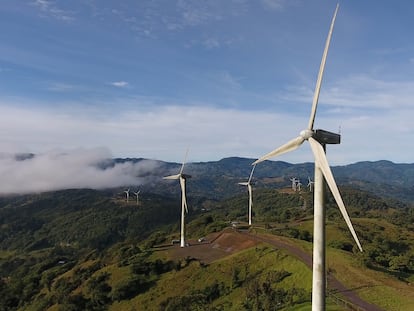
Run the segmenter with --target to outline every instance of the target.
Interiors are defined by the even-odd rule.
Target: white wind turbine
[[[307,187],[308,187],[310,192],[312,192],[314,183],[311,179],[312,178],[308,177],[308,182]]]
[[[124,193],[126,193],[126,200],[128,204],[129,201],[129,196],[130,188],[127,189],[129,190],[125,190]]]
[[[188,212],[186,197],[186,179],[191,178],[191,175],[183,174],[183,172],[184,166],[187,158],[188,152],[188,148],[187,150],[184,161],[182,164],[179,174],[164,177],[164,179],[173,180],[178,180],[180,181],[181,193],[181,198],[182,202],[181,207],[181,234],[180,245],[181,247],[185,247],[185,212],[189,213]]]
[[[296,188],[297,186],[297,191],[299,191],[300,193],[302,184],[299,179],[297,181]]]
[[[237,184],[241,185],[246,186],[248,187],[249,199],[249,204],[248,217],[249,227],[252,223],[252,204],[253,206],[252,199],[252,189],[251,182],[252,176],[255,168],[255,164],[252,168],[249,178],[247,182],[241,182]]]
[[[296,191],[297,181],[296,177],[291,178],[290,180],[292,183],[292,190]]]
[[[138,206],[139,204],[139,198],[140,190],[137,190],[137,192],[133,192],[134,195],[136,195],[136,202]]]
[[[322,80],[327,55],[334,25],[339,5],[337,5],[334,13],[326,42],[317,80],[314,94],[311,113],[308,126],[305,130],[301,131],[299,136],[264,156],[253,163],[253,165],[275,156],[297,149],[306,139],[309,142],[315,159],[314,210],[314,231],[313,254],[313,272],[312,295],[312,310],[315,311],[325,310],[325,289],[326,285],[325,274],[325,219],[324,196],[324,178],[333,195],[345,221],[360,251],[362,252],[362,248],[347,212],[338,189],[327,160],[325,152],[326,144],[340,144],[340,135],[322,130],[314,130],[313,128]]]

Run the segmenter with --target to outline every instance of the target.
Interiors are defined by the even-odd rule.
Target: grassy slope
[[[201,267],[195,261],[187,267],[177,272],[173,271],[163,274],[160,280],[148,291],[130,300],[112,304],[112,310],[149,309],[158,310],[158,305],[168,297],[186,294],[193,290],[202,289],[216,281],[231,287],[233,268],[238,266],[242,278],[248,275],[263,275],[272,270],[279,270],[283,269],[293,273],[278,285],[288,288],[294,285],[310,292],[311,280],[311,271],[302,264],[281,250],[274,251],[261,245],[260,251],[256,252],[254,248],[232,255],[212,263],[206,267]],[[414,291],[412,286],[388,274],[367,268],[362,265],[361,255],[335,249],[328,247],[327,262],[329,268],[335,276],[349,288],[356,290],[362,298],[387,310],[414,310]],[[361,239],[363,248],[370,247],[369,241],[364,240],[365,231],[372,231],[379,230],[388,237],[394,240],[402,239],[408,241],[414,250],[414,233],[391,224],[382,219],[354,218],[352,220]],[[117,259],[112,259],[104,267],[93,274],[95,276],[108,271],[111,275],[109,282],[112,288],[130,276],[130,269],[126,267],[118,267]],[[338,217],[338,221],[327,221],[327,244],[334,240],[344,241],[354,244],[345,224]],[[226,306],[225,310],[238,310],[247,290],[243,285],[215,301],[214,304]],[[313,224],[311,219],[306,221],[292,223],[290,226],[313,232]],[[311,252],[312,244],[308,242],[290,239],[294,243]],[[88,266],[90,261],[76,266],[64,274],[56,277],[55,281],[64,276],[70,276],[76,268]],[[289,310],[309,310],[309,304],[305,303]],[[13,252],[1,251],[0,258],[12,256]],[[87,295],[87,290],[85,284],[73,292],[83,292]],[[342,310],[331,305],[327,310]],[[38,256],[39,251],[32,251],[31,256]],[[160,251],[153,256],[165,257]],[[204,223],[199,223],[198,227],[202,228],[206,227]],[[195,237],[201,236],[201,232],[196,232]],[[49,310],[58,310],[56,305]],[[412,275],[408,280],[413,283]],[[34,307],[27,310],[35,310]]]
[[[254,247],[223,258],[203,267],[196,261],[178,271],[171,271],[162,275],[155,285],[146,292],[126,301],[114,302],[109,310],[159,310],[159,305],[169,297],[186,295],[196,290],[201,290],[214,283],[224,283],[227,287],[232,287],[232,276],[236,266],[239,271],[239,278],[243,281],[241,286],[237,287],[213,302],[214,306],[223,306],[225,310],[242,310],[241,305],[245,298],[248,281],[256,275],[262,280],[269,271],[284,270],[293,273],[277,285],[285,289],[294,287],[301,288],[310,293],[311,289],[311,270],[295,258],[291,256],[283,250],[276,250],[265,244],[259,244],[258,249]],[[330,271],[339,280],[349,288],[354,289],[362,298],[387,310],[414,310],[414,293],[412,286],[388,274],[365,268],[361,263],[360,255],[328,247],[327,254],[327,264]],[[129,267],[118,267],[118,258],[110,258],[102,268],[95,272],[92,277],[108,271],[111,275],[109,283],[113,288],[131,275]],[[380,220],[370,219],[357,219],[353,222],[359,226],[381,226],[387,235],[400,234],[412,236],[411,232],[400,232],[397,227]],[[343,228],[332,222],[328,222],[328,243],[333,239],[352,240],[343,233]],[[294,239],[283,238],[311,253],[312,243]],[[94,261],[87,261],[75,267],[59,277],[71,275],[74,269],[91,265]],[[310,310],[310,302],[298,305],[288,310]],[[168,259],[168,252],[160,252],[153,253],[153,259]],[[312,221],[305,221],[299,226],[304,229],[312,230]],[[327,299],[328,306],[326,310],[343,310],[336,306]],[[85,287],[81,286],[75,292],[86,292]],[[56,305],[49,309],[50,311],[58,309]]]
[[[360,297],[387,310],[392,310],[407,311],[414,310],[414,292],[412,284],[400,280],[392,275],[366,268],[361,263],[361,254],[352,254],[348,252],[328,247],[327,250],[327,267],[337,279],[349,288],[354,290]],[[414,241],[414,233],[404,230],[381,219],[353,219],[354,224],[360,228],[381,228],[382,233],[392,239],[397,239],[402,236],[408,240]],[[327,245],[333,241],[344,241],[353,243],[352,237],[345,227],[347,225],[331,221],[327,221],[326,235],[327,237]],[[300,224],[300,228],[306,230],[313,231],[313,222],[310,220]],[[302,245],[303,249],[310,249],[311,243],[300,241],[296,241],[297,245]],[[367,246],[368,241],[361,240],[363,248]],[[303,246],[308,243],[308,247]],[[412,277],[408,280],[412,281]]]
[[[293,273],[277,285],[285,288],[296,287],[303,288],[310,293],[311,272],[303,263],[289,256],[283,251],[273,249],[264,245],[260,245],[257,249],[251,248],[229,256],[215,262],[205,267],[201,267],[198,262],[193,262],[187,267],[179,271],[174,271],[164,274],[162,278],[157,282],[157,286],[129,301],[113,304],[110,310],[129,310],[133,306],[148,310],[159,310],[160,303],[169,297],[186,295],[195,290],[201,290],[215,283],[219,283],[223,282],[227,287],[232,287],[232,275],[236,266],[239,271],[239,276],[245,285],[252,277],[259,275],[264,276],[266,272],[278,270],[283,270]],[[242,310],[241,305],[245,296],[245,286],[240,286],[232,290],[229,294],[214,301],[214,305],[219,306],[226,306],[226,310]]]
[[[382,307],[386,310],[414,310],[414,292],[412,284],[401,280],[389,274],[382,273],[362,266],[359,259],[361,254],[351,255],[350,253],[338,250],[328,249],[328,265],[334,272],[335,276],[349,288],[354,288],[360,297],[366,300],[374,303]],[[404,238],[414,242],[414,233],[391,224],[381,219],[358,219],[354,221],[356,225],[361,226],[370,230],[369,228],[380,227],[383,235],[384,234],[391,239],[399,239]],[[364,249],[364,240],[362,243]],[[366,242],[365,246],[369,247]],[[341,237],[336,236],[337,239]]]
[[[414,292],[412,286],[389,275],[363,267],[355,260],[355,257],[345,252],[337,250],[329,250],[327,255],[328,259],[328,267],[332,270],[335,277],[349,288],[352,289],[363,299],[379,306],[386,310],[390,310],[409,311],[414,309]]]
[[[174,271],[164,274],[155,287],[131,300],[113,304],[109,310],[130,310],[134,307],[139,309],[143,307],[147,310],[158,310],[160,303],[169,297],[186,295],[195,290],[200,290],[216,282],[222,282],[231,287],[232,274],[235,266],[240,269],[241,277],[246,280],[255,275],[263,275],[272,270],[285,270],[293,273],[276,286],[284,288],[299,287],[311,292],[311,271],[301,262],[282,250],[275,250],[268,246],[261,244],[257,251],[253,248],[245,250],[212,263],[206,267],[201,267],[198,262],[194,262],[182,270]],[[391,275],[367,268],[362,265],[360,255],[328,247],[327,252],[327,265],[329,269],[337,279],[349,288],[354,289],[360,297],[387,310],[409,311],[414,309],[414,292],[411,285],[396,278]],[[214,306],[224,306],[226,310],[239,310],[246,294],[246,289],[244,285],[234,289],[228,294],[214,301]],[[387,235],[403,234],[397,227],[381,220],[371,219],[355,219],[354,223],[360,227],[369,226],[381,226]],[[344,228],[334,222],[327,222],[327,244],[333,240],[340,240],[352,242],[352,238],[343,232]],[[112,282],[127,275],[127,270],[117,271],[120,269],[113,266],[105,269],[112,273]],[[310,242],[288,239],[293,243],[310,252],[312,247]],[[299,225],[303,229],[312,231],[312,221],[306,221]],[[309,310],[310,303],[305,303],[289,310]],[[343,310],[328,300],[328,310]],[[160,258],[168,259],[165,253],[159,252],[155,255]],[[402,232],[406,235],[413,237],[411,232]]]

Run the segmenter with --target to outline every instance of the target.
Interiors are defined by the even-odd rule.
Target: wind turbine
[[[315,311],[325,310],[325,289],[326,285],[325,274],[325,219],[324,196],[325,180],[329,187],[352,235],[360,251],[362,252],[362,248],[347,212],[330,168],[325,154],[326,148],[326,144],[340,144],[340,135],[323,130],[314,130],[314,122],[326,59],[332,34],[335,21],[339,6],[338,4],[335,10],[326,42],[317,80],[312,104],[312,108],[308,126],[305,130],[301,131],[299,136],[255,161],[253,165],[275,156],[297,149],[305,140],[309,141],[315,160],[314,208],[314,232],[313,255],[313,272],[312,295],[312,310]]]
[[[185,247],[185,212],[189,213],[188,212],[186,197],[186,179],[191,178],[191,175],[183,174],[183,172],[184,166],[187,158],[188,152],[188,148],[187,151],[179,173],[175,175],[172,175],[164,177],[164,179],[171,180],[179,180],[181,189],[181,202],[182,200],[181,209],[181,234],[180,245],[181,247]]]
[[[133,194],[137,195],[136,196],[137,205],[139,205],[139,196],[140,190],[137,190],[137,192],[133,192]]]
[[[296,191],[297,181],[296,177],[291,178],[290,180],[292,183],[292,190]]]
[[[297,180],[297,185],[296,183],[297,191],[299,191],[300,193],[302,184],[300,181],[301,180]]]
[[[311,179],[312,178],[308,177],[308,182],[307,187],[308,187],[310,192],[312,192],[313,187],[314,183]]]
[[[126,193],[126,200],[128,204],[129,201],[129,196],[130,188],[127,188],[129,189],[123,192]]]
[[[252,168],[249,178],[247,182],[241,182],[237,184],[241,185],[246,186],[248,187],[249,199],[249,204],[248,217],[249,227],[252,223],[252,204],[253,206],[252,199],[252,191],[251,182],[252,176],[255,168],[255,164]]]

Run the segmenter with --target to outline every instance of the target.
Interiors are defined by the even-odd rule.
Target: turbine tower
[[[185,212],[189,213],[188,212],[186,197],[186,179],[191,178],[191,175],[183,174],[183,172],[184,166],[187,158],[188,152],[188,148],[187,150],[184,161],[182,164],[180,171],[178,174],[164,177],[164,179],[171,180],[179,180],[181,189],[181,232],[180,245],[181,247],[185,247]]]
[[[133,192],[134,195],[136,195],[136,202],[138,206],[139,204],[139,196],[140,190],[137,190],[137,192]]]
[[[130,188],[127,189],[129,190],[125,190],[124,193],[126,193],[126,201],[128,204],[129,200],[129,196]]]
[[[332,173],[327,160],[325,152],[326,144],[340,144],[340,135],[323,130],[314,130],[314,122],[326,59],[334,25],[339,6],[337,4],[332,20],[320,66],[313,99],[311,113],[308,126],[305,130],[301,131],[299,136],[257,160],[253,165],[273,157],[296,149],[306,140],[310,143],[311,149],[314,155],[315,161],[314,208],[314,233],[313,256],[312,306],[313,311],[325,311],[325,289],[326,285],[325,274],[325,217],[324,196],[325,180],[329,187],[341,212],[344,219],[360,251],[362,252],[362,248],[352,224],[345,207]]]
[[[237,184],[241,185],[246,186],[248,187],[249,199],[249,203],[248,218],[249,226],[251,226],[252,222],[252,204],[253,206],[252,199],[252,191],[251,182],[252,176],[255,168],[255,164],[252,168],[249,178],[247,182],[241,182]]]

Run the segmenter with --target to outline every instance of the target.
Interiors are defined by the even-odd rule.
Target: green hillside
[[[183,249],[170,243],[179,236],[179,200],[147,193],[138,206],[135,201],[127,203],[119,191],[69,190],[42,194],[2,198],[0,202],[1,231],[0,236],[0,310],[309,310],[311,295],[311,270],[308,263],[312,248],[312,193],[258,189],[254,189],[254,227],[247,232],[247,194],[243,193],[232,198],[219,201],[201,200],[194,201],[187,219],[187,237],[191,246]],[[347,293],[336,288],[329,278],[334,278],[364,300],[385,310],[412,310],[414,306],[414,235],[413,231],[414,215],[412,207],[394,200],[383,199],[372,194],[351,189],[342,189],[344,200],[364,249],[364,253],[359,253],[332,199],[327,197],[327,216],[328,310],[346,310]],[[237,228],[231,228],[231,222],[238,222]],[[205,242],[199,243],[198,237],[205,237]]]

